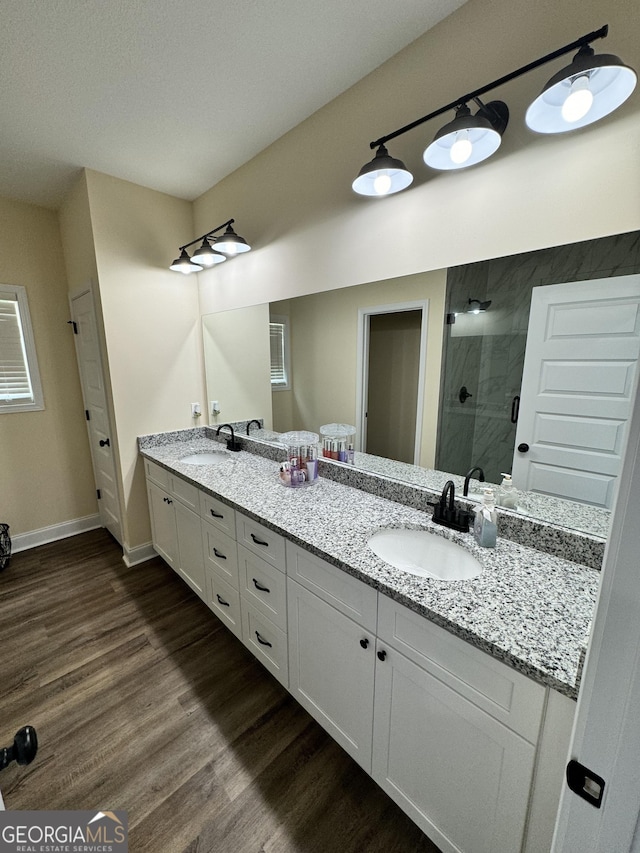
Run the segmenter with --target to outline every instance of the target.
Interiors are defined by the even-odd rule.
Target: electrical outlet
[[[211,400],[213,401],[210,401],[210,411],[212,415],[216,415],[220,413],[220,408],[219,401],[215,400]]]
[[[196,402],[191,404],[191,416],[194,418],[199,418],[201,415],[201,406],[199,402]]]

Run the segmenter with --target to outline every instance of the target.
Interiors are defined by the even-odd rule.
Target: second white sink
[[[482,572],[481,564],[468,550],[452,541],[429,531],[400,528],[379,530],[369,538],[368,545],[383,561],[396,568],[417,576],[434,578],[447,581],[472,579]]]

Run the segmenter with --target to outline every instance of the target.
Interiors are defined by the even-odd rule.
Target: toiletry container
[[[322,437],[322,453],[323,457],[332,459],[350,464],[354,464],[354,439],[356,430],[354,426],[340,423],[323,424],[320,428],[320,434]]]
[[[493,489],[488,488],[483,490],[483,500],[481,505],[475,509],[475,516],[473,532],[476,542],[483,547],[496,547],[497,527],[497,516],[495,508],[495,498]]]
[[[291,431],[280,435],[279,442],[284,445],[287,451],[287,460],[280,465],[280,478],[284,485],[292,487],[300,487],[315,483],[318,478],[318,446],[319,436],[315,433],[304,431]]]
[[[503,479],[498,490],[498,505],[507,508],[515,509],[517,504],[517,494],[510,474],[506,474],[502,474]]]

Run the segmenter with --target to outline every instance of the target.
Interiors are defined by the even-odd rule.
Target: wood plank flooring
[[[123,809],[128,812],[131,853],[379,853],[439,853],[432,843],[269,674],[159,557],[129,570],[121,560],[121,550],[105,531],[99,530],[14,555],[0,577],[0,746],[10,745],[17,729],[28,723],[36,727],[40,745],[36,760],[26,768],[14,764],[0,773],[0,785],[7,809]]]

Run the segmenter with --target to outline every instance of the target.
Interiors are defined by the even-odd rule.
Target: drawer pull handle
[[[258,590],[263,592],[270,593],[270,589],[266,587],[261,585],[255,578],[252,578],[254,585]]]
[[[226,556],[217,550],[217,548],[213,547],[213,552],[216,557],[220,559],[226,560],[227,558]]]
[[[168,504],[170,505],[174,502],[169,498],[165,498],[165,499],[167,503]]]
[[[360,639],[360,644],[363,649],[367,649],[369,645],[369,640],[366,638]]]
[[[223,518],[224,516],[225,515],[216,512],[212,509],[210,509],[210,512],[213,517],[218,518]]]
[[[271,647],[272,647],[272,643],[268,641],[261,637],[258,631],[255,631],[256,636],[259,643],[266,646]]]
[[[229,607],[230,606],[229,602],[225,601],[218,593],[217,595],[217,599],[218,601],[221,605]]]
[[[268,542],[262,540],[257,537],[252,533],[251,534],[251,538],[255,544],[262,546],[268,547]]]
[[[380,661],[384,661],[386,659],[387,653],[385,650],[381,650],[377,652],[377,656]]]

